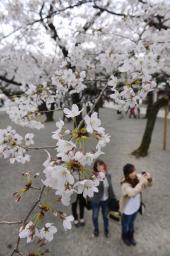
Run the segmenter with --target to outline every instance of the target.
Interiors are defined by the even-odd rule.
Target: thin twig
[[[101,97],[108,85],[106,84],[105,86],[100,93],[95,102],[93,105],[93,106],[87,114],[90,115],[93,111],[94,109]],[[84,121],[85,120],[81,120],[81,121],[78,126],[78,129],[81,127]]]
[[[32,186],[30,188],[34,190],[41,190],[41,188]]]
[[[23,147],[24,149],[29,150],[35,150],[48,149],[54,149],[57,147],[55,146],[43,146],[41,147]]]
[[[7,225],[16,224],[20,224],[24,222],[21,220],[19,221],[0,221],[0,224],[9,224]]]

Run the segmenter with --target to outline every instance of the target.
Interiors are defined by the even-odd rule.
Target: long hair
[[[99,165],[103,165],[106,172],[107,172],[107,166],[103,160],[98,159],[94,162],[93,169],[94,173],[97,174],[98,172],[97,166]]]
[[[121,183],[121,184],[126,182],[130,184],[133,188],[139,183],[139,180],[137,176],[133,179],[132,180],[129,176],[131,172],[132,173],[135,169],[135,166],[131,164],[126,164],[123,168],[124,175],[124,179]]]
[[[124,182],[126,182],[130,184],[133,188],[139,183],[139,180],[137,176],[133,179],[132,179],[128,177],[125,178]]]

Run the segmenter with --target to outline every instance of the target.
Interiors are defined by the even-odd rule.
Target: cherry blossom
[[[31,146],[29,145],[34,144],[34,142],[33,137],[34,139],[34,134],[30,133],[27,133],[25,136],[25,142],[26,146]]]
[[[80,112],[78,106],[75,104],[73,104],[71,110],[67,109],[69,108],[64,108],[63,112],[64,112],[67,118],[72,118],[77,116],[83,111],[81,110]]]
[[[76,183],[75,183],[74,187],[77,191],[78,195],[79,194],[83,193],[83,195],[86,199],[86,197],[91,197],[89,198],[93,197],[94,193],[97,192],[98,192],[98,188],[96,187],[100,184],[96,181],[98,180],[82,180],[84,181],[80,181]]]
[[[57,228],[52,224],[54,223],[46,223],[44,227],[39,231],[39,237],[42,239],[44,239],[48,241],[49,242],[51,242],[53,239],[54,235],[57,231]]]
[[[45,188],[53,190],[58,201],[66,207],[70,206],[72,195],[83,193],[83,197],[93,197],[94,193],[98,191],[98,185],[103,176],[94,177],[91,168],[93,161],[103,154],[103,149],[110,141],[110,136],[101,125],[101,121],[96,112],[84,116],[83,108],[77,106],[81,103],[66,105],[65,100],[67,96],[73,99],[77,93],[83,104],[89,106],[93,109],[92,99],[85,100],[84,93],[95,81],[95,88],[102,92],[103,88],[109,91],[110,97],[117,109],[124,111],[144,100],[148,93],[157,87],[155,74],[169,74],[168,56],[169,42],[169,4],[165,1],[138,1],[126,0],[117,2],[111,1],[105,5],[105,1],[100,1],[101,8],[107,8],[123,15],[116,15],[105,11],[95,19],[95,15],[97,6],[88,1],[81,6],[81,12],[82,24],[74,21],[80,19],[79,7],[75,8],[69,8],[69,1],[44,1],[43,6],[41,1],[18,1],[4,1],[2,10],[0,14],[2,24],[1,28],[0,67],[1,86],[4,91],[8,90],[17,96],[11,99],[6,99],[4,107],[11,121],[21,126],[33,129],[40,129],[45,127],[42,120],[40,108],[44,103],[47,111],[51,111],[51,106],[55,106],[54,111],[62,108],[66,117],[72,118],[76,127],[70,128],[61,120],[56,122],[56,130],[52,134],[52,138],[56,140],[56,147],[54,144],[54,154],[47,152],[48,156],[43,165],[42,177],[40,172],[41,181]],[[8,129],[0,129],[0,155],[9,160],[11,164],[16,162],[24,164],[31,159],[30,145],[34,144],[34,133],[28,133],[22,136],[9,126]],[[52,223],[47,223],[39,232],[36,225],[31,221],[19,230],[19,238],[26,238],[28,243],[36,238],[41,240],[52,241],[57,229]],[[63,221],[64,230],[71,230],[72,216],[66,216]],[[84,130],[80,129],[74,119],[81,114],[85,125]],[[84,144],[93,138],[97,142],[92,145],[92,150],[86,152]],[[38,22],[37,10],[42,10],[42,18]],[[54,14],[50,17],[50,9],[54,9]],[[48,213],[41,209],[43,217]],[[93,103],[99,95],[95,94]],[[68,11],[58,12],[64,8]],[[7,36],[6,25],[9,31]],[[55,33],[50,28],[55,28]],[[72,5],[77,2],[73,0]]]
[[[65,219],[63,221],[63,226],[65,231],[70,230],[72,227],[71,223],[74,219],[72,215],[65,217]]]
[[[56,127],[58,128],[55,132],[51,132],[53,133],[52,138],[57,140],[60,139],[61,135],[60,137],[60,134],[64,125],[64,123],[61,119],[60,121],[56,122]]]
[[[99,128],[101,124],[101,122],[99,118],[98,117],[96,112],[94,112],[91,116],[90,118],[87,114],[84,119],[84,120],[86,124],[86,128],[89,133],[93,133],[93,131],[97,131]]]
[[[0,132],[0,154],[3,155],[4,158],[9,158],[11,164],[12,164],[16,161],[20,163],[26,164],[25,163],[25,162],[30,161],[30,155],[27,154],[26,150],[23,146],[22,144],[23,138],[13,129],[10,126],[6,128],[8,129],[1,129]]]
[[[19,233],[19,237],[22,238],[27,238],[27,243],[28,243],[32,242],[35,237],[39,236],[39,232],[37,228],[36,228],[34,223],[31,220],[24,228],[22,227],[20,228]]]
[[[45,180],[42,180],[43,184],[56,190],[57,192],[57,194],[61,195],[65,190],[65,186],[72,185],[74,184],[74,178],[71,174],[69,170],[65,167],[61,165],[58,165],[54,166],[47,166],[43,171],[45,175]]]

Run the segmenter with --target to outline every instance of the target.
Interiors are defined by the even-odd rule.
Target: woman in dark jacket
[[[99,234],[98,219],[100,207],[102,209],[102,213],[104,226],[104,233],[107,238],[109,234],[109,221],[108,217],[109,209],[109,200],[115,199],[115,195],[113,189],[111,180],[111,176],[107,171],[107,167],[105,163],[101,160],[96,160],[93,168],[95,176],[100,180],[98,188],[98,192],[95,193],[93,198],[92,199],[92,219],[94,227],[94,236],[98,236]]]

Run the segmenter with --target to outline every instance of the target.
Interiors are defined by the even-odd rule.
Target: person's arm
[[[152,177],[150,173],[148,172],[143,172],[143,174],[139,174],[137,175],[140,181],[141,178],[145,178],[146,181],[144,185],[144,188],[146,188],[150,186],[152,186]]]
[[[143,191],[142,190],[146,187],[148,182],[147,181],[144,177],[141,177],[139,182],[133,189],[133,186],[132,188],[130,184],[126,183],[122,184],[122,193],[124,196],[133,197],[139,193]]]

